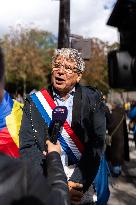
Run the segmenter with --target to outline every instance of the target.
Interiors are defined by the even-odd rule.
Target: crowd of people
[[[129,161],[128,131],[126,121],[126,113],[121,105],[117,102],[112,102],[111,107],[106,103],[101,92],[97,89],[93,87],[79,85],[85,68],[85,64],[79,52],[75,49],[69,48],[62,48],[56,50],[52,59],[51,85],[47,89],[43,88],[39,91],[35,91],[26,96],[25,103],[19,95],[14,101],[10,96],[8,92],[4,90],[4,75],[5,71],[3,51],[0,49],[0,153],[1,162],[0,165],[0,176],[1,180],[0,199],[4,205],[17,204],[26,204],[30,203],[38,205],[46,204],[65,205],[71,204],[76,205],[80,204],[89,205],[99,204],[97,188],[94,183],[99,177],[101,163],[104,155],[109,164],[113,176],[119,176],[124,159]],[[52,129],[52,110],[57,106],[66,106],[68,113],[66,120],[57,134],[57,143],[55,144],[51,141]],[[128,114],[129,119],[133,119],[136,113],[136,109],[134,112]],[[105,144],[108,140],[110,143]],[[102,204],[106,205],[107,201]]]

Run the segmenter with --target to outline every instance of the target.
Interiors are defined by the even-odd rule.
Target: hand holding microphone
[[[46,143],[47,147],[47,151],[46,153],[46,151],[43,151],[43,153],[46,157],[46,155],[48,151],[48,153],[54,152],[58,152],[57,153],[61,154],[61,146],[58,140],[56,143],[57,144],[53,144],[50,140],[47,140]]]

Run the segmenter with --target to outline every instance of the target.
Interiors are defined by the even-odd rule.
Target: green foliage
[[[12,28],[9,34],[5,35],[0,41],[0,45],[4,48],[5,55],[6,75],[6,79],[7,87],[9,91],[14,92],[18,90],[24,93],[29,92],[33,89],[39,89],[42,87],[47,87],[50,82],[49,77],[50,79],[51,65],[51,61],[54,50],[57,46],[57,41],[55,37],[52,33],[34,28],[32,29],[24,28],[19,25],[16,29]],[[105,95],[109,91],[108,78],[107,53],[111,50],[119,48],[119,44],[117,43],[110,45],[96,38],[91,38],[91,56],[90,60],[85,62],[86,64],[86,71],[83,76],[82,84],[95,86],[102,90]]]
[[[103,42],[96,38],[92,38],[94,39],[91,39],[91,57],[89,61],[86,61],[86,71],[83,77],[83,83],[89,85],[94,86],[102,90],[104,94],[107,94],[109,89],[108,81],[107,64],[107,44]]]
[[[11,84],[15,84],[15,89],[17,84],[17,82],[21,83],[22,87],[24,93],[28,92],[29,84],[33,85],[33,88],[38,89],[44,86],[46,87],[48,82],[47,81],[47,77],[50,71],[51,64],[51,58],[54,51],[54,48],[56,48],[56,40],[52,34],[46,31],[39,30],[35,28],[35,29],[22,28],[20,25],[15,29],[11,29],[10,33],[4,36],[1,43],[4,49],[5,54],[6,76],[6,82]]]
[[[84,73],[82,83],[86,85],[90,85],[98,88],[106,95],[109,91],[108,74],[107,55],[110,50],[117,49],[119,46],[118,42],[111,45],[110,45],[106,42],[104,42],[97,38],[92,38],[91,41],[91,57],[88,62],[87,60],[86,63],[86,72]]]

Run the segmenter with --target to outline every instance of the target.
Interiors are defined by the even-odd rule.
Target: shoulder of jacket
[[[24,102],[29,102],[30,104],[31,99],[31,95],[28,94],[26,95],[24,100],[26,101]]]
[[[32,95],[34,94],[27,94],[25,97],[24,101],[24,105],[23,110],[31,109],[30,108],[30,106],[34,104],[32,99]]]
[[[82,86],[83,91],[87,93],[89,95],[93,95],[97,97],[95,98],[99,97],[98,98],[100,97],[103,98],[103,94],[98,88],[91,86]]]
[[[97,88],[92,86],[83,86],[82,89],[83,87],[83,92],[86,92],[86,95],[89,97],[90,101],[90,109],[93,113],[101,104],[105,104],[104,103],[103,93]]]
[[[25,98],[25,101],[28,101],[29,103],[32,102],[32,96],[36,94],[34,93],[30,94],[27,94]],[[37,91],[36,93],[40,92],[41,91]]]

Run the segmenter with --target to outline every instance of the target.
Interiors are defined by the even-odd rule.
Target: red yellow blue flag
[[[19,133],[22,117],[23,110],[22,112],[22,110],[23,106],[24,105],[12,99],[8,93],[8,92],[5,91],[3,99],[1,103],[0,104],[0,152],[2,152],[12,157],[14,157],[16,158],[20,156],[19,151]]]

